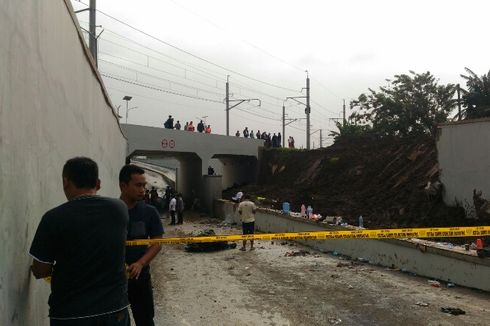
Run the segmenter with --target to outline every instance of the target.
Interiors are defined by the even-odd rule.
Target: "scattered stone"
[[[343,263],[345,262],[338,262],[336,266],[337,267],[352,267],[352,264],[347,262]]]
[[[439,282],[435,280],[428,280],[428,283],[433,287],[440,288],[441,286],[440,282]]]
[[[298,256],[303,256],[310,255],[310,252],[306,250],[298,250],[300,251],[296,251],[286,252],[285,256],[287,257]]]
[[[353,286],[349,284],[348,287],[348,289],[353,289],[354,287]]]
[[[463,310],[459,308],[449,307],[441,307],[441,311],[445,313],[447,313],[453,315],[464,315],[466,312]]]
[[[450,288],[456,287],[455,286],[455,284],[453,283],[447,283],[447,287]]]
[[[428,307],[429,305],[429,303],[423,302],[417,302],[416,305],[423,307]]]
[[[340,277],[340,276],[336,274],[332,274],[331,276],[330,274],[330,277],[335,279]]]
[[[341,323],[343,321],[340,318],[330,317],[329,316],[328,321],[331,325],[337,325]]]

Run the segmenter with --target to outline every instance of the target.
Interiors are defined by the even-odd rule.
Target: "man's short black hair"
[[[134,173],[140,175],[145,173],[145,171],[141,168],[135,165],[131,164],[126,164],[128,165],[123,166],[119,174],[119,182],[122,183],[128,184],[131,179],[131,177]]]
[[[68,160],[65,164],[61,175],[71,181],[77,188],[82,189],[92,189],[96,187],[98,179],[98,166],[96,162],[89,158],[85,157],[76,157]]]

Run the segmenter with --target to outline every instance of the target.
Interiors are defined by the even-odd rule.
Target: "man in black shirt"
[[[202,120],[198,123],[197,128],[198,132],[201,133],[205,130],[205,127],[203,122]]]
[[[45,213],[38,227],[29,252],[33,258],[32,271],[37,279],[51,276],[51,294],[48,301],[50,308],[50,322],[51,326],[64,325],[90,326],[97,325],[114,326],[119,325],[124,326],[129,322],[128,309],[127,282],[124,263],[128,217],[127,209],[122,201],[98,196],[95,194],[100,188],[97,164],[89,158],[77,157],[67,161],[63,168],[63,188],[67,202]]]
[[[129,210],[128,240],[156,238],[161,238],[164,232],[160,217],[156,209],[152,206],[147,204],[143,201],[146,182],[144,170],[134,165],[126,165],[120,170],[119,178],[121,193],[121,198],[126,204]],[[137,326],[154,326],[154,305],[149,264],[161,249],[161,245],[152,245],[150,246],[129,246],[126,250],[126,262],[129,267],[128,293],[134,320]]]
[[[165,123],[164,122],[164,127],[167,129],[172,129],[174,128],[174,124],[173,122],[174,120],[170,114],[169,116]]]

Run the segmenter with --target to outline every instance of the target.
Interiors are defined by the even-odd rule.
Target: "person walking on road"
[[[171,197],[171,199],[169,203],[169,213],[171,218],[171,222],[170,225],[175,225],[176,223],[176,217],[177,201],[174,194],[172,194]]]
[[[161,238],[164,232],[159,214],[153,206],[147,204],[142,200],[144,196],[146,181],[144,170],[137,166],[128,164],[122,168],[119,175],[119,179],[121,194],[121,199],[126,203],[129,216],[129,222],[127,230],[127,240]],[[154,326],[154,304],[150,270],[150,263],[161,250],[161,245],[156,244],[149,246],[128,246],[126,249],[126,263],[128,266],[128,295],[133,316],[136,326]]]
[[[244,199],[240,203],[238,206],[238,212],[240,216],[242,223],[242,228],[243,234],[254,234],[255,226],[255,215],[257,208],[255,204],[251,201],[249,195],[243,195]],[[243,240],[243,244],[240,250],[245,252],[246,248],[246,240]],[[251,245],[250,248],[251,251],[255,249],[253,245],[254,245],[254,241],[250,240]]]
[[[29,253],[34,258],[31,269],[36,279],[52,276],[51,293],[49,300],[49,317],[51,326],[90,326],[94,325],[125,326],[129,323],[127,282],[125,268],[126,231],[128,220],[128,211],[123,202],[117,199],[103,197],[96,194],[100,187],[97,164],[91,158],[77,157],[69,160],[64,165],[62,174],[63,190],[68,201],[44,214],[36,231]]]
[[[178,193],[180,194],[177,194],[176,203],[177,224],[183,224],[184,203],[183,199],[182,194]]]

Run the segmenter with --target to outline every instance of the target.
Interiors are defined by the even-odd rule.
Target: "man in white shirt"
[[[255,215],[257,208],[255,204],[251,201],[248,195],[243,195],[243,201],[239,204],[238,208],[238,212],[240,216],[242,223],[242,228],[243,234],[254,234]],[[240,250],[245,252],[246,248],[246,240],[243,240],[243,244]],[[253,247],[254,241],[250,240],[251,244],[250,251],[256,249]]]
[[[175,221],[176,215],[176,211],[177,201],[174,194],[172,194],[171,197],[171,199],[169,203],[169,211],[171,219],[171,221],[170,225],[175,225],[176,223],[176,219]]]

